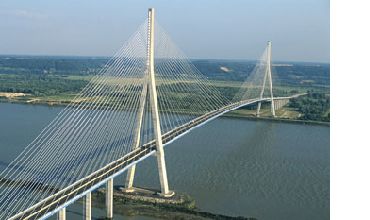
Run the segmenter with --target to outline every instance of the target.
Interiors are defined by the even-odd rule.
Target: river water
[[[329,127],[265,121],[252,121],[244,119],[226,118],[220,118],[192,131],[165,148],[170,188],[176,191],[190,194],[196,201],[197,205],[201,210],[235,216],[247,216],[269,220],[281,220],[329,219]],[[54,107],[0,103],[0,166],[1,170],[22,151],[24,147],[34,139],[44,126],[46,126],[62,108]],[[134,185],[153,188],[159,188],[155,157],[151,157],[137,165],[137,175]],[[77,204],[67,209],[68,219],[82,219],[82,207]],[[126,219],[139,220],[154,219],[140,216],[136,217],[128,217],[115,215],[115,219]],[[93,213],[95,217],[103,216],[105,211],[96,208]],[[115,179],[115,184],[122,185],[123,177]]]

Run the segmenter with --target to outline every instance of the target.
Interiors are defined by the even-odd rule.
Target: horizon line
[[[52,57],[81,58],[89,58],[108,59],[114,56],[98,55],[62,55],[42,54],[0,54],[1,57],[7,56],[14,57]],[[190,60],[216,60],[235,61],[256,61],[259,59],[241,58],[200,58],[194,57],[196,58],[187,58]],[[315,63],[330,64],[330,61],[312,61],[292,60],[275,60],[272,62],[282,62],[303,63]]]

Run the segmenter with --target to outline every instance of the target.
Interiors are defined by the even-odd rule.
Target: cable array
[[[200,72],[176,45],[162,27],[156,23],[155,26],[156,31],[155,56],[156,57],[155,70],[158,84],[157,85],[159,107],[161,114],[161,128],[164,133],[193,119],[208,112],[218,109],[230,103],[207,78],[207,77]]]
[[[150,95],[148,91],[147,52],[147,20],[138,29],[101,70],[82,90],[41,132],[24,150],[21,154],[10,163],[0,174],[0,219],[7,219],[63,189],[132,151],[137,134],[138,118],[142,117],[142,125],[140,131],[140,144],[146,144],[154,139],[150,101]],[[191,121],[197,117],[218,109],[233,102],[258,97],[266,66],[266,51],[247,81],[233,100],[228,100],[192,63],[176,45],[161,26],[155,21],[155,69],[160,117],[161,128],[163,134]]]
[[[93,77],[86,87],[78,94],[66,108],[62,110],[50,124],[44,128],[41,132],[25,149],[21,154],[8,165],[6,169],[1,172],[0,197],[0,219],[6,219],[31,206],[54,193],[62,189],[97,170],[110,162],[119,158],[131,151],[133,140],[133,134],[136,125],[133,119],[137,115],[140,96],[140,90],[143,86],[143,76],[146,70],[146,25],[145,21],[115,55],[104,65],[99,73]]]
[[[232,102],[236,102],[244,100],[254,99],[259,98],[260,95],[262,91],[264,78],[267,76],[266,72],[268,63],[267,61],[268,49],[266,48],[261,56],[257,61],[255,67],[244,82],[240,87],[239,91],[236,93],[232,101]],[[263,97],[267,97],[268,93],[268,86],[265,86],[265,91],[263,91]]]

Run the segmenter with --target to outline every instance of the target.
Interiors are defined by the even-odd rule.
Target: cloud
[[[47,15],[39,12],[32,11],[20,9],[13,9],[9,10],[0,10],[0,16],[5,16],[18,18],[23,19],[46,19],[47,17]]]

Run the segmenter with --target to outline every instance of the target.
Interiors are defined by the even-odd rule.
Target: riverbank
[[[221,117],[235,118],[251,120],[256,121],[262,120],[263,121],[271,121],[287,123],[298,124],[317,125],[325,126],[330,127],[330,122],[314,121],[302,120],[285,118],[275,117],[276,118],[269,116],[264,116],[258,117],[249,115],[233,114],[233,112],[229,112],[222,116]]]
[[[74,102],[74,103],[78,103],[78,101],[72,99],[77,95],[75,94],[69,94],[50,96],[35,96],[30,94],[20,93],[0,93],[0,102],[9,103],[29,104],[36,105],[60,106],[66,106],[71,103]],[[80,102],[82,101],[81,99]]]
[[[160,197],[155,190],[147,189],[137,189],[136,191],[128,193],[122,191],[122,187],[115,187],[113,195],[113,200],[114,210],[116,214],[132,217],[137,216],[141,216],[157,218],[166,220],[179,219],[202,220],[208,220],[212,219],[223,220],[256,220],[256,218],[239,216],[236,217],[202,211],[196,207],[195,200],[186,194],[177,192],[173,197],[167,198]],[[98,208],[105,208],[105,188],[102,188],[92,193],[93,205]],[[106,219],[104,216],[98,219]]]

